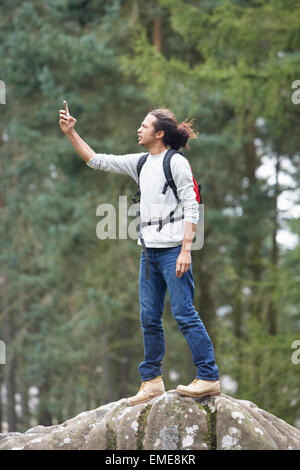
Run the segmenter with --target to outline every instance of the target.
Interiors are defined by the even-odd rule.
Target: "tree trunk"
[[[52,416],[49,410],[48,403],[48,395],[50,387],[48,381],[48,377],[45,377],[44,381],[42,385],[39,389],[39,396],[38,417],[38,422],[40,425],[47,426],[51,426],[52,424]]]
[[[153,44],[158,52],[161,52],[161,20],[159,16],[155,16],[154,18],[153,29]]]
[[[130,18],[130,22],[131,26],[135,26],[139,19],[139,13],[138,0],[133,0],[132,2],[132,6]]]
[[[120,380],[118,393],[120,399],[126,396],[128,390],[127,385],[129,380],[129,376],[130,366],[129,368],[130,361],[129,352],[129,348],[124,348],[124,350],[120,350],[120,357],[123,358],[123,362],[119,362],[119,374]],[[125,317],[121,320],[120,325],[120,339],[130,339],[130,319]]]
[[[233,303],[232,301],[233,307],[232,313],[233,323],[233,329],[234,335],[237,339],[242,337],[242,330],[243,308],[241,299],[242,297],[241,282],[237,281],[235,289]]]
[[[209,263],[205,263],[205,255],[200,251],[201,255],[193,257],[193,272],[195,287],[195,292],[194,305],[212,341],[215,341],[215,327],[216,311],[214,302],[211,291],[211,287],[214,283],[214,274],[207,269],[210,267]],[[207,242],[208,236],[214,231],[208,228],[205,233],[205,243]]]
[[[30,427],[29,420],[29,416],[28,393],[28,386],[25,375],[21,373],[20,381],[21,405],[21,420],[22,432]],[[25,312],[24,297],[25,293],[23,287],[21,287],[20,290],[19,314],[19,317],[22,325],[26,322],[25,316]],[[22,358],[19,359],[22,360]]]
[[[2,369],[0,369],[0,433],[4,432],[3,431],[3,425],[2,427],[3,419],[3,409],[2,396],[2,392],[3,374]],[[0,366],[1,368],[1,364]]]
[[[107,345],[107,340],[106,329],[103,322],[103,324],[101,329],[102,351],[105,351],[102,357],[102,361],[103,375],[105,383],[105,402],[108,403],[112,401],[113,401],[113,390],[110,369],[110,360]]]
[[[16,424],[15,401],[15,378],[16,362],[15,355],[14,351],[10,347],[11,343],[12,345],[13,335],[12,314],[5,316],[4,321],[4,340],[7,348],[6,355],[6,362],[4,372],[4,381],[6,392],[7,399],[6,408],[6,418],[9,432],[16,431]]]
[[[28,392],[28,388],[26,382],[21,383],[21,402],[22,418],[21,420],[22,428],[21,432],[25,432],[30,426],[29,419]]]
[[[280,168],[280,156],[281,155],[277,154],[276,169],[276,180],[275,184],[274,205],[274,221],[272,239],[272,251],[271,258],[274,269],[278,266],[278,247],[276,239],[279,224],[278,223],[278,214],[277,203],[279,195],[279,182],[278,180]],[[270,334],[275,335],[277,331],[277,307],[274,301],[271,296],[268,308],[267,317],[267,329]]]
[[[258,290],[255,286],[260,282],[262,271],[262,266],[260,261],[261,257],[261,246],[262,240],[257,237],[250,242],[247,266],[252,274],[252,280],[255,281],[252,290],[250,310],[252,315],[261,320],[261,306],[256,300],[258,297]],[[255,173],[258,166],[258,161],[254,142],[256,133],[254,121],[248,122],[247,113],[246,111],[245,120],[245,134],[248,140],[244,145],[244,150],[246,174],[250,184],[249,185],[248,197],[251,198],[254,193],[252,192],[257,184],[257,179]],[[257,213],[250,212],[249,214],[245,214],[246,219],[251,220],[255,224],[259,222]]]

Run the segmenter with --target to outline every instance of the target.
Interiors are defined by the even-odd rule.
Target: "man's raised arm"
[[[138,161],[142,154],[142,153],[120,155],[104,154],[96,154],[82,138],[78,134],[75,130],[74,127],[76,123],[76,119],[70,115],[67,104],[64,100],[64,110],[60,110],[60,117],[59,124],[62,131],[68,138],[76,151],[89,167],[100,170],[129,175],[138,183],[137,166]]]
[[[60,110],[60,117],[59,124],[62,131],[68,138],[73,146],[75,150],[86,163],[95,155],[95,153],[89,146],[78,134],[75,130],[74,127],[76,123],[76,119],[69,114],[68,106],[66,102],[64,102],[65,108],[64,110]]]

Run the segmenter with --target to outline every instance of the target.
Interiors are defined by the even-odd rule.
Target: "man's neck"
[[[148,149],[151,155],[157,155],[162,153],[166,151],[167,149],[167,148],[164,144],[158,143],[154,143],[156,144],[150,145]]]

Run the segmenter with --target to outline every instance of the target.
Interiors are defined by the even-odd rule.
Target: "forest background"
[[[139,317],[138,275],[141,249],[136,240],[118,237],[119,220],[116,238],[98,239],[95,230],[100,218],[96,213],[98,205],[110,203],[119,211],[119,196],[126,196],[129,204],[137,188],[131,177],[88,169],[59,128],[58,112],[66,98],[72,115],[77,118],[76,131],[98,153],[126,154],[139,152],[137,129],[150,109],[168,106],[180,121],[191,118],[199,135],[184,152],[191,164],[195,178],[203,185],[205,224],[204,248],[192,252],[195,287],[195,306],[213,341],[224,393],[250,401],[300,428],[300,289],[300,210],[300,170],[299,135],[300,99],[300,12],[297,0],[152,0],[2,0],[0,7],[0,78],[1,82],[0,127],[0,294],[0,339],[5,347],[5,364],[0,364],[0,431],[23,431],[35,424],[49,425],[63,422],[81,412],[135,394],[140,382],[137,366],[144,356]],[[173,318],[167,294],[164,317],[166,351],[163,366],[166,389],[175,389],[178,383],[188,383],[196,376],[190,352]]]

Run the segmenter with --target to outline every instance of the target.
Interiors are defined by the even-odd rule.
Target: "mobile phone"
[[[70,114],[69,111],[67,102],[64,100],[63,103],[66,114],[69,115]]]

